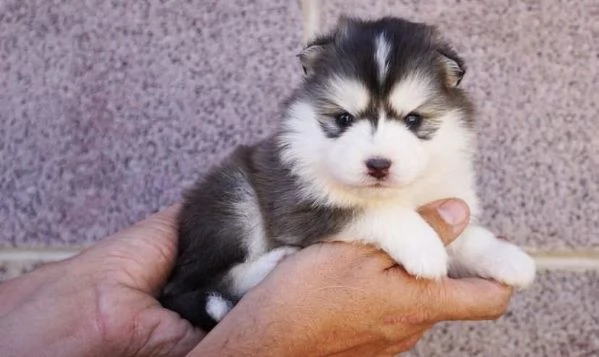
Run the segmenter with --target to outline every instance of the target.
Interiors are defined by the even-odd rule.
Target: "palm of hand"
[[[181,318],[175,313],[162,307],[155,298],[166,280],[176,255],[176,245],[174,219],[177,209],[173,207],[146,220],[99,243],[72,260],[73,268],[77,269],[76,264],[82,264],[88,276],[86,282],[89,288],[95,291],[96,308],[94,313],[103,343],[112,346],[116,355],[129,356],[184,356],[203,338],[203,333]]]

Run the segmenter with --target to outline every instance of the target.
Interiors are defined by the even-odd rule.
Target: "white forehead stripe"
[[[375,59],[378,69],[378,80],[382,83],[384,79],[387,75],[388,69],[388,58],[391,50],[390,45],[385,38],[384,33],[382,33],[376,38],[375,47]]]
[[[422,105],[431,97],[432,91],[429,79],[422,75],[414,74],[416,75],[411,75],[401,80],[396,84],[395,84],[390,93],[389,100],[392,107],[399,113],[406,114],[414,110]]]
[[[342,108],[350,113],[354,114],[364,110],[367,108],[370,98],[367,88],[357,80],[335,76],[328,83],[329,95],[331,100]]]

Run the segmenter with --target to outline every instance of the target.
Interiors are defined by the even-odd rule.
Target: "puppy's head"
[[[315,39],[299,56],[306,75],[304,83],[290,102],[280,138],[282,158],[305,184],[306,193],[315,198],[339,205],[350,206],[365,200],[388,198],[392,192],[404,189],[432,171],[448,157],[463,156],[471,113],[471,105],[459,84],[465,72],[464,63],[441,38],[433,27],[396,18],[385,18],[375,21],[365,21],[343,18],[331,34]]]

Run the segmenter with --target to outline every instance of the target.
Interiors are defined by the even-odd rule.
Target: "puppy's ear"
[[[319,59],[326,52],[327,48],[337,45],[342,42],[350,36],[353,28],[356,23],[360,22],[360,20],[347,16],[341,15],[338,19],[334,30],[327,35],[320,36],[309,42],[306,47],[298,56],[306,75],[310,75],[314,73],[314,69]]]
[[[327,46],[331,45],[332,39],[329,37],[322,37],[318,38],[307,45],[302,52],[297,55],[303,68],[305,74],[310,75],[314,73],[314,67],[318,60],[323,54]]]
[[[320,56],[324,49],[322,45],[308,45],[302,52],[297,55],[303,68],[304,74],[311,75],[313,72],[314,65],[318,58]]]
[[[465,64],[463,60],[453,49],[448,46],[443,46],[437,50],[439,54],[439,60],[444,71],[446,84],[450,87],[457,87],[462,80],[466,72]]]

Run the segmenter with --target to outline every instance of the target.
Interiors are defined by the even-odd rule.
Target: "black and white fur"
[[[312,42],[299,57],[306,73],[305,79],[287,104],[280,128],[275,134],[253,146],[239,148],[220,166],[188,192],[179,219],[179,257],[161,299],[162,303],[206,331],[215,326],[247,291],[260,282],[285,256],[314,243],[335,240],[372,244],[382,249],[416,277],[439,280],[450,272],[491,278],[519,288],[527,287],[535,279],[534,261],[515,245],[499,239],[477,223],[480,209],[475,190],[475,173],[473,169],[474,134],[472,128],[472,105],[459,85],[465,70],[462,61],[433,27],[396,18],[365,21],[344,18],[340,21],[335,31]],[[435,232],[414,210],[430,201],[457,196],[470,204],[472,223],[461,236],[446,249]]]

